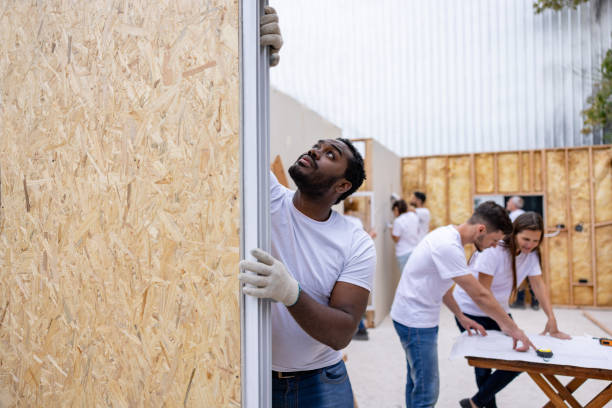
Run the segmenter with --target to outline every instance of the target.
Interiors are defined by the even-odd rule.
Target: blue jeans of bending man
[[[353,408],[353,393],[344,362],[342,361],[319,370],[313,370],[313,374],[303,374],[290,378],[278,378],[277,373],[273,373],[272,389],[273,399],[272,404],[273,408]]]
[[[478,392],[471,398],[476,406],[486,408],[497,408],[495,397],[496,393],[502,389],[518,376],[520,372],[501,370],[495,370],[476,367],[475,370],[476,381],[478,388]],[[465,314],[469,318],[481,324],[487,330],[501,330],[498,324],[492,318]],[[456,317],[455,320],[461,332],[466,331],[460,324]]]
[[[411,254],[411,252],[409,252],[409,253],[398,256],[396,256],[400,273],[400,275],[403,271],[404,267],[406,264]]]
[[[427,328],[413,328],[405,326],[393,320],[394,326],[406,355],[407,367],[407,378],[405,395],[406,405],[407,408],[417,408],[434,407],[437,401],[439,394],[439,376],[437,346],[438,326]]]

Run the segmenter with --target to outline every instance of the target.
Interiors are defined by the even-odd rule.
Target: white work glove
[[[261,17],[260,26],[260,42],[261,46],[270,46],[270,66],[275,66],[279,63],[280,57],[279,52],[283,44],[282,36],[280,31],[280,27],[278,23],[279,19],[275,9],[269,6],[265,6],[264,9],[265,14]]]
[[[263,250],[259,249],[255,249],[250,252],[259,262],[256,262],[244,260],[240,262],[240,268],[239,281],[248,284],[243,287],[243,294],[253,296],[259,298],[269,298],[281,302],[286,306],[292,306],[297,302],[300,292],[300,288],[298,282],[291,276],[282,263]],[[244,272],[245,270],[255,272],[257,275]]]

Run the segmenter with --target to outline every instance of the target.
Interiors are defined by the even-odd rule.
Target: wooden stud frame
[[[564,169],[566,182],[565,191],[566,195],[565,208],[566,227],[561,232],[566,232],[569,281],[569,293],[570,305],[574,304],[574,287],[585,286],[593,288],[593,306],[600,307],[597,300],[597,253],[596,228],[604,227],[612,225],[612,220],[596,222],[595,209],[595,198],[594,152],[611,148],[607,145],[589,146],[521,151],[504,151],[503,154],[514,153],[518,155],[519,170],[518,191],[504,191],[503,195],[535,195],[542,196],[544,203],[543,210],[545,220],[547,216],[548,165],[546,156],[548,152],[564,152]],[[590,214],[591,270],[591,276],[592,282],[586,284],[573,282],[574,273],[573,268],[573,223],[571,207],[569,160],[572,151],[580,151],[588,150],[588,172],[590,203]],[[420,159],[423,163],[421,177],[427,185],[425,160],[432,158],[446,158],[446,165],[448,170],[448,159],[455,157],[465,157],[470,163],[471,186],[470,184],[471,201],[478,193],[476,183],[476,160],[479,155],[491,155],[493,162],[493,192],[484,194],[501,194],[499,190],[499,159],[498,155],[503,152],[483,152],[468,154],[440,155],[421,157],[405,157],[405,159]],[[544,280],[548,284],[550,280],[549,261],[548,256],[550,248],[548,240],[544,240],[543,247],[542,271]],[[446,219],[449,223],[451,199],[448,195],[448,188],[450,180],[448,180],[445,186],[447,198]],[[540,174],[539,181],[536,181],[536,153],[540,154],[539,160]],[[524,179],[529,176],[528,191],[523,190],[524,186]],[[545,227],[545,233],[555,232],[557,229]],[[523,170],[526,165],[530,166]],[[426,184],[423,189],[427,190]],[[537,189],[538,184],[541,188]]]

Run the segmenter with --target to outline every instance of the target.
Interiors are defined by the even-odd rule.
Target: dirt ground
[[[406,371],[405,355],[389,316],[377,327],[369,330],[369,341],[352,341],[345,351],[347,355],[347,366],[353,389],[359,408],[396,408],[405,407],[404,394]],[[450,360],[449,355],[455,339],[459,333],[451,313],[443,306],[440,321],[438,345],[440,376],[440,395],[436,407],[459,407],[459,400],[473,395],[477,389],[472,368],[464,359]],[[497,401],[499,407],[541,407],[549,400],[528,375],[522,374],[498,394]],[[555,313],[560,330],[572,335],[584,335],[606,337],[606,333],[585,317],[581,310],[573,309],[555,308]],[[534,311],[528,308],[524,310],[512,309],[513,318],[526,333],[538,333],[545,327],[546,315],[541,311]],[[583,406],[597,393],[607,385],[605,381],[589,380],[573,394]],[[612,330],[612,310],[586,310],[608,328]],[[561,382],[567,383],[570,379],[560,376]]]

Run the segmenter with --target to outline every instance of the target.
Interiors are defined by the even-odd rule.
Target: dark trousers
[[[472,401],[479,407],[488,408],[496,408],[495,394],[501,390],[520,374],[520,372],[487,369],[483,368],[475,368],[476,381],[478,388],[478,392],[472,397]],[[487,330],[496,330],[501,331],[497,323],[492,319],[488,317],[476,316],[465,314],[466,316],[482,325]],[[461,332],[466,331],[455,317],[457,325]]]

